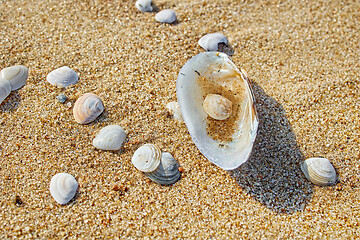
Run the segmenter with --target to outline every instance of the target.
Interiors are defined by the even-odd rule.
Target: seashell
[[[156,145],[152,144],[145,144],[136,150],[131,160],[134,166],[139,170],[143,172],[151,172],[155,171],[158,166],[159,166],[161,157],[161,151]]]
[[[219,33],[211,33],[213,34],[208,34],[199,39],[198,44],[207,51],[218,51],[218,45],[221,43],[226,44],[224,45],[228,46],[228,39],[223,34]]]
[[[197,55],[188,61],[182,68],[179,73],[176,85],[177,89],[177,96],[183,118],[191,136],[195,144],[202,154],[209,160],[216,165],[226,170],[231,170],[236,168],[248,160],[256,136],[258,125],[258,121],[254,104],[254,98],[249,81],[245,73],[238,70],[234,64],[226,54],[217,52],[205,52]],[[228,99],[232,102],[232,108],[231,115],[226,120],[220,121],[210,118],[204,110],[202,105],[205,98],[208,94],[218,94]]]
[[[9,81],[9,82],[11,86],[11,91],[16,90],[20,88],[26,84],[26,81],[28,77],[28,68],[22,65],[16,65],[14,66],[8,67],[1,70],[0,75],[0,81],[5,80]]]
[[[77,100],[74,105],[73,111],[74,117],[76,121],[77,122],[81,124],[87,124],[93,121],[103,112],[104,108],[103,104],[101,100],[97,95],[90,93],[86,93]]]
[[[161,154],[161,158],[159,166],[157,167],[155,171],[151,172],[145,172],[145,176],[146,174],[150,179],[159,184],[165,185],[169,185],[174,183],[180,179],[181,174],[179,170],[180,165],[178,161],[169,153],[168,152],[164,152]]]
[[[144,12],[152,12],[153,10],[152,4],[152,0],[137,0],[135,4],[136,8],[141,11]]]
[[[230,117],[230,116],[232,112],[232,102],[226,98],[218,94],[208,94],[205,99],[203,103],[203,107],[205,112],[211,117],[217,120],[224,120]]]
[[[78,81],[78,75],[75,71],[70,68],[66,66],[64,66],[54,70],[47,75],[47,80],[50,84],[59,86],[60,87],[65,87],[76,84]]]
[[[171,114],[173,115],[174,119],[178,120],[179,121],[183,121],[183,120],[180,109],[178,102],[174,102],[176,101],[172,102],[169,102],[166,106],[166,107]]]
[[[315,158],[310,158],[304,161],[300,166],[302,171],[308,180],[317,185],[322,186],[332,185],[336,183],[337,179],[336,171],[328,159],[324,158],[317,157]]]
[[[9,81],[0,79],[0,104],[8,97],[11,91],[11,85]]]
[[[66,173],[59,173],[52,177],[50,185],[50,192],[52,196],[55,200],[57,202],[60,204],[65,204],[69,202],[75,195],[78,188],[78,183],[75,178],[71,175]]]
[[[172,23],[176,21],[176,14],[174,10],[170,9],[166,9],[159,12],[155,15],[155,20],[161,23]]]
[[[110,125],[101,129],[94,139],[93,140],[93,144],[96,148],[104,150],[119,150],[121,147],[126,138],[126,133],[122,127],[118,125]]]

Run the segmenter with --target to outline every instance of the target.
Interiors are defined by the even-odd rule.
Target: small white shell
[[[223,34],[219,33],[211,33],[213,34],[208,34],[202,37],[198,42],[199,45],[207,51],[216,51],[218,50],[218,46],[220,43],[224,43],[227,47],[228,43],[228,39]]]
[[[203,107],[205,112],[211,117],[217,120],[224,120],[230,117],[230,116],[232,112],[232,102],[226,98],[220,95],[216,94],[208,94],[205,99],[203,103]]]
[[[11,91],[11,85],[9,81],[5,80],[0,80],[0,105],[3,102],[6,97],[8,97]]]
[[[60,204],[65,204],[69,202],[75,195],[78,188],[78,183],[75,178],[71,175],[66,173],[59,173],[52,177],[50,185],[50,192],[52,196],[55,200],[57,202]]]
[[[179,170],[180,165],[178,161],[169,153],[165,152],[161,154],[161,160],[159,165],[154,172],[145,172],[145,176],[146,174],[150,179],[159,184],[165,185],[169,185],[174,183],[179,180],[181,174]]]
[[[75,71],[70,68],[66,66],[64,66],[54,70],[47,75],[47,81],[53,85],[56,85],[60,87],[65,87],[76,84],[78,81],[78,75]]]
[[[159,12],[155,15],[155,20],[161,23],[172,23],[176,21],[176,14],[174,10],[170,9],[166,9]]]
[[[310,158],[306,160],[301,164],[301,169],[308,180],[312,182],[314,184],[321,186],[326,186],[335,184],[337,179],[336,171],[328,159],[324,158]]]
[[[26,84],[26,81],[28,77],[28,68],[22,65],[15,65],[15,66],[4,68],[0,73],[0,81],[3,80],[8,80],[11,86],[11,91],[16,90],[20,88]]]
[[[126,133],[122,127],[118,125],[110,125],[101,129],[94,139],[93,140],[93,144],[96,148],[104,150],[119,150],[121,147],[123,143],[126,138]]]
[[[77,100],[74,105],[73,111],[74,117],[76,121],[77,122],[81,124],[87,124],[93,121],[103,112],[104,108],[103,104],[101,100],[97,95],[90,93],[86,93],[78,99]]]
[[[134,166],[139,170],[143,172],[153,172],[159,166],[161,157],[161,151],[156,145],[152,144],[145,144],[136,150],[131,160]]]
[[[153,10],[152,4],[152,0],[137,0],[135,4],[136,8],[141,11],[144,12],[152,12]]]
[[[173,115],[174,119],[178,120],[179,121],[183,121],[183,118],[182,117],[180,108],[178,102],[174,101],[175,102],[169,102],[166,106],[166,107],[171,114]]]

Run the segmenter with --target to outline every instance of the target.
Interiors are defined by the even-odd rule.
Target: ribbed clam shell
[[[26,81],[28,77],[28,68],[22,65],[17,65],[9,67],[8,67],[1,70],[0,75],[0,81],[2,80],[8,80],[11,86],[11,91],[16,90],[20,88],[26,84]]]
[[[6,100],[7,95],[8,97],[11,91],[11,85],[9,81],[5,80],[0,80],[0,105],[4,100],[5,98]]]
[[[52,196],[55,200],[57,202],[60,204],[65,204],[69,202],[75,195],[78,188],[78,183],[75,178],[71,175],[66,173],[59,173],[52,177],[50,185],[50,192]]]
[[[93,121],[103,112],[104,108],[103,104],[101,100],[97,95],[90,93],[86,93],[77,100],[74,105],[73,111],[74,117],[76,121],[77,122],[81,124],[87,124]]]
[[[177,89],[177,96],[183,119],[194,142],[203,155],[209,160],[218,166],[226,170],[231,170],[237,168],[247,160],[251,152],[254,141],[256,136],[258,125],[253,95],[249,81],[245,73],[237,69],[233,62],[224,53],[212,52],[205,52],[197,55],[188,61],[182,68],[179,73],[176,85]],[[202,105],[205,98],[208,94],[219,94],[232,101],[233,108],[231,116],[227,119],[223,121],[218,121],[210,119],[204,110]]]
[[[224,43],[227,47],[228,43],[228,39],[223,34],[219,33],[211,33],[213,34],[208,34],[199,39],[198,44],[207,51],[216,51],[218,50],[218,46],[220,43]]]
[[[226,98],[220,95],[216,94],[208,94],[205,99],[203,103],[203,107],[205,112],[211,117],[217,120],[224,120],[231,116],[232,110],[232,102]]]
[[[141,11],[144,12],[152,12],[153,10],[152,4],[152,0],[137,0],[135,4],[136,8]]]
[[[159,184],[165,185],[169,185],[174,183],[180,179],[181,174],[179,170],[178,170],[180,166],[179,162],[169,153],[164,151],[161,155],[161,160],[159,165],[154,172],[145,172],[145,176],[146,174],[150,179]]]
[[[310,158],[306,160],[301,164],[301,169],[308,180],[312,182],[314,184],[321,186],[326,186],[335,184],[337,180],[337,177],[336,172],[334,168],[328,159],[324,158]]]
[[[67,66],[64,66],[54,70],[47,75],[47,81],[53,85],[55,85],[61,87],[65,87],[76,84],[78,81],[78,74],[73,70]]]
[[[119,150],[121,147],[123,143],[126,138],[126,133],[122,127],[118,125],[110,125],[101,129],[94,139],[93,140],[93,144],[96,148],[104,150]]]
[[[139,170],[143,172],[151,172],[155,171],[158,166],[159,166],[161,157],[161,151],[156,145],[152,144],[145,144],[136,150],[131,160],[134,166]]]
[[[178,102],[174,102],[176,101],[172,102],[169,102],[166,106],[166,107],[171,114],[173,115],[174,119],[175,119],[179,121],[183,121],[183,118],[182,117],[180,108]]]

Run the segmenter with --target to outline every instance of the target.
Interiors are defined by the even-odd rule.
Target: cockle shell
[[[180,108],[178,102],[172,101],[174,102],[169,102],[166,106],[166,107],[170,113],[171,114],[173,115],[173,118],[179,121],[183,121],[183,118],[182,117]]]
[[[65,87],[76,84],[78,81],[78,75],[75,71],[70,68],[66,66],[64,66],[54,70],[47,75],[47,81],[53,85],[56,85],[60,87]]]
[[[211,33],[213,34],[208,34],[199,39],[198,44],[207,51],[217,51],[218,49],[219,44],[222,43],[226,45],[227,47],[228,43],[228,39],[223,34],[219,33]]]
[[[11,86],[11,91],[16,90],[20,88],[26,84],[26,81],[28,77],[28,68],[22,65],[16,65],[14,66],[8,67],[1,70],[0,75],[0,81],[6,80],[9,81],[9,82]]]
[[[176,14],[174,10],[170,9],[166,9],[159,12],[155,15],[155,20],[162,23],[172,23],[176,21]]]
[[[123,143],[126,138],[126,133],[124,129],[121,126],[117,125],[110,125],[101,129],[94,139],[93,140],[93,144],[96,148],[104,150],[119,150],[121,147]]]
[[[11,91],[11,85],[9,81],[5,80],[0,80],[0,105],[4,100],[4,98],[5,100],[7,96],[8,97]]]
[[[50,192],[53,198],[60,204],[65,204],[69,202],[75,195],[78,188],[78,183],[75,178],[71,175],[66,173],[59,173],[52,177],[50,184]]]
[[[226,98],[218,94],[208,94],[205,98],[203,105],[204,111],[211,117],[217,120],[224,120],[231,116],[232,110],[232,102]]]
[[[334,168],[328,159],[324,158],[316,157],[314,158],[310,158],[304,161],[301,165],[301,169],[308,180],[312,182],[314,184],[321,186],[326,186],[335,184],[337,180],[337,177],[336,172]]]
[[[231,170],[236,168],[248,160],[256,136],[258,125],[258,121],[254,104],[254,99],[249,80],[244,72],[238,70],[234,64],[225,53],[213,52],[205,52],[199,54],[188,61],[181,69],[176,84],[178,100],[183,118],[191,136],[194,142],[202,154],[209,160],[218,166],[226,170]],[[224,96],[232,102],[232,113],[228,119],[221,121],[215,120],[207,116],[202,105],[205,98],[209,94],[218,94]]]
[[[178,161],[169,153],[168,152],[164,152],[161,154],[161,158],[159,166],[157,167],[155,171],[151,172],[145,172],[145,176],[146,174],[150,179],[159,184],[165,185],[169,185],[174,183],[180,179],[181,174],[179,170],[180,165]]]
[[[155,171],[158,166],[159,166],[161,157],[161,151],[156,145],[152,144],[145,144],[136,150],[131,160],[134,166],[139,170],[143,172],[151,172]]]
[[[137,0],[135,4],[136,8],[141,11],[144,12],[152,12],[153,10],[152,4],[152,0]]]
[[[90,93],[86,93],[78,99],[77,100],[74,105],[73,111],[74,117],[76,121],[77,122],[81,124],[87,124],[93,121],[103,112],[104,108],[103,104],[101,100],[97,95]]]

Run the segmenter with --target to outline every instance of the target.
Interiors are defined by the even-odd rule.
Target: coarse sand
[[[360,151],[359,147],[360,131],[360,48],[360,0],[333,1],[196,0],[173,1],[154,0],[157,9],[175,9],[178,21],[173,25],[155,22],[155,13],[142,13],[135,8],[135,1],[105,0],[0,0],[0,69],[18,64],[26,65],[30,69],[27,85],[13,92],[0,106],[0,238],[63,238],[196,239],[244,239],[273,238],[354,239],[360,237]],[[248,73],[253,87],[260,124],[250,160],[234,171],[224,171],[207,160],[194,145],[184,123],[173,119],[167,114],[166,103],[176,100],[176,79],[180,69],[190,58],[204,50],[196,43],[204,34],[221,32],[228,37],[233,52],[232,61]],[[161,186],[151,181],[131,164],[131,157],[135,150],[145,143],[152,143],[169,152],[179,161],[184,171],[181,180],[170,186]],[[339,175],[339,183],[331,187],[319,187],[307,182],[298,165],[307,157],[328,157]],[[106,110],[97,120],[87,125],[76,124],[71,110],[77,98],[88,92],[95,93],[102,98]],[[65,172],[74,176],[80,184],[75,200],[61,207],[48,193],[51,177],[60,172]],[[96,150],[92,145],[92,140],[101,128],[111,124],[120,124],[129,134],[121,152]],[[69,66],[79,74],[79,83],[63,90],[46,82],[47,73],[62,66]],[[69,98],[64,104],[59,103],[56,97],[63,93]]]

